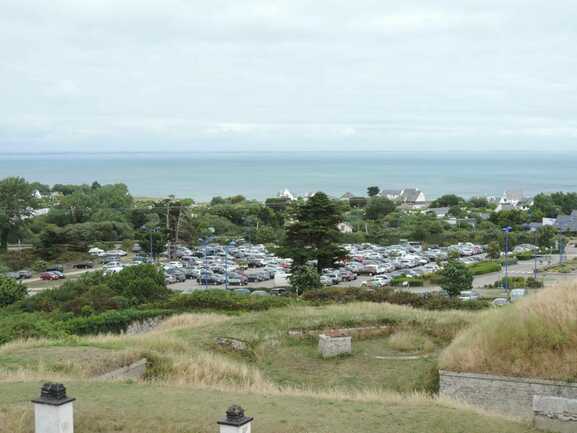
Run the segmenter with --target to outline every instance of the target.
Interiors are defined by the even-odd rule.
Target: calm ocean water
[[[330,153],[326,152],[272,153],[254,153],[72,154],[0,155],[0,178],[16,175],[44,183],[90,183],[95,180],[104,183],[124,182],[135,196],[166,196],[170,194],[202,201],[217,195],[225,196],[239,194],[258,199],[270,197],[286,187],[296,194],[322,190],[330,194],[339,195],[349,191],[356,194],[364,193],[368,185],[377,185],[383,188],[419,187],[430,198],[446,193],[454,193],[467,197],[475,195],[500,195],[505,189],[520,190],[527,194],[558,191],[577,191],[577,153],[551,155],[532,153],[515,154],[449,153],[390,152]]]

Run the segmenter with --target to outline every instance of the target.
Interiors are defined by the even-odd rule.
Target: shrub
[[[24,299],[27,293],[27,289],[23,285],[11,278],[9,278],[3,275],[0,275],[0,308],[13,304],[20,300]]]
[[[407,283],[409,287],[421,287],[424,285],[424,281],[422,278],[418,277],[414,278],[403,276],[397,276],[392,279],[391,284],[393,286],[401,286],[405,284],[403,283]]]
[[[287,298],[282,297],[266,296],[268,297],[240,295],[221,290],[209,290],[205,291],[197,291],[190,294],[181,294],[171,297],[169,301],[159,304],[164,308],[180,311],[185,311],[201,309],[235,311],[261,311],[273,308],[287,306],[291,301]]]
[[[476,263],[468,267],[471,272],[475,275],[480,275],[488,273],[499,272],[502,267],[501,263],[494,261],[485,261],[483,262]]]
[[[413,330],[400,330],[391,336],[388,341],[390,347],[398,351],[411,352],[431,352],[434,350],[435,346],[429,337],[423,335]]]
[[[118,311],[114,310],[95,315],[91,315],[86,317],[76,317],[63,321],[62,326],[68,333],[78,335],[109,333],[117,333],[124,332],[131,323],[151,318],[168,316],[172,312],[167,310],[142,310],[128,309]]]
[[[430,310],[480,310],[488,307],[489,303],[485,301],[478,301],[462,302],[458,299],[450,298],[437,294],[422,295],[406,292],[395,291],[389,288],[374,289],[366,290],[354,288],[345,288],[331,287],[307,292],[303,295],[303,299],[314,304],[320,305],[334,303],[347,303],[360,301],[380,303],[387,303],[399,305],[405,305]]]
[[[308,290],[320,288],[321,287],[320,276],[316,268],[309,266],[297,266],[292,270],[289,278],[291,285],[293,289],[297,294],[301,294]]]
[[[50,317],[40,314],[34,314],[21,313],[17,314],[4,315],[0,320],[0,345],[13,340],[32,338],[58,338],[67,335],[66,331],[60,322],[52,320]]]
[[[462,290],[469,290],[472,288],[473,274],[464,264],[456,260],[450,260],[445,267],[440,273],[442,277],[441,286],[444,289],[452,296],[457,296]]]
[[[527,251],[525,252],[516,254],[514,257],[518,260],[522,261],[526,261],[534,259],[534,253],[531,251]]]

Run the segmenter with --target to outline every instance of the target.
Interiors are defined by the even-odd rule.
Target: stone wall
[[[126,380],[131,379],[136,380],[141,379],[144,375],[146,371],[147,360],[143,358],[144,359],[139,360],[128,366],[123,367],[104,374],[97,377],[97,379],[104,380]]]
[[[560,433],[573,433],[577,432],[577,399],[568,399],[557,397],[551,397],[535,396],[533,401],[534,421],[535,427],[542,430]]]
[[[577,399],[577,383],[520,378],[468,373],[459,373],[447,371],[440,371],[440,396],[460,401],[504,415],[527,419],[533,419],[533,396],[561,397],[571,399]]]
[[[327,358],[334,357],[343,354],[348,354],[352,353],[352,338],[349,336],[332,336],[321,334],[319,337],[319,349],[322,357]]]

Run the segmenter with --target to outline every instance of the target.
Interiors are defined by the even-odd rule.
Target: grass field
[[[84,433],[213,433],[217,431],[216,421],[223,416],[228,406],[234,403],[241,404],[249,416],[254,416],[253,431],[276,433],[348,433],[360,431],[375,433],[536,433],[531,427],[500,418],[482,415],[469,409],[456,407],[449,403],[418,397],[400,398],[396,396],[377,398],[340,399],[329,396],[311,396],[224,392],[197,388],[100,382],[102,383],[68,383],[68,394],[77,398],[75,415],[77,431]],[[29,400],[37,396],[40,383],[11,383],[0,385],[0,433],[33,433],[32,409]]]
[[[86,433],[154,433],[215,432],[216,421],[233,402],[243,405],[249,414],[256,417],[255,431],[279,433],[348,433],[360,430],[381,433],[534,433],[530,427],[437,399],[427,392],[435,387],[438,354],[463,330],[483,318],[486,313],[416,310],[409,307],[385,304],[354,303],[319,307],[292,306],[263,312],[234,315],[208,314],[187,314],[170,318],[154,331],[138,336],[108,335],[49,340],[16,341],[0,347],[0,433],[31,433],[32,413],[28,400],[36,396],[41,382],[51,380],[65,382],[71,395],[78,398],[77,430]],[[318,354],[316,334],[327,329],[377,325],[384,328],[375,335],[361,334],[353,338],[353,355],[324,360]],[[127,364],[144,356],[150,361],[146,379],[139,383],[122,383],[95,381],[94,376]],[[236,338],[246,343],[248,349],[237,353],[215,345],[215,337]],[[289,336],[288,330],[308,331],[302,336]]]

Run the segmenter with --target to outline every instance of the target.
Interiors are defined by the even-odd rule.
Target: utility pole
[[[512,230],[513,229],[509,226],[506,227],[502,229],[505,234],[505,264],[504,262],[505,268],[504,288],[508,294],[509,290],[509,281],[508,270],[509,248],[509,234]]]

